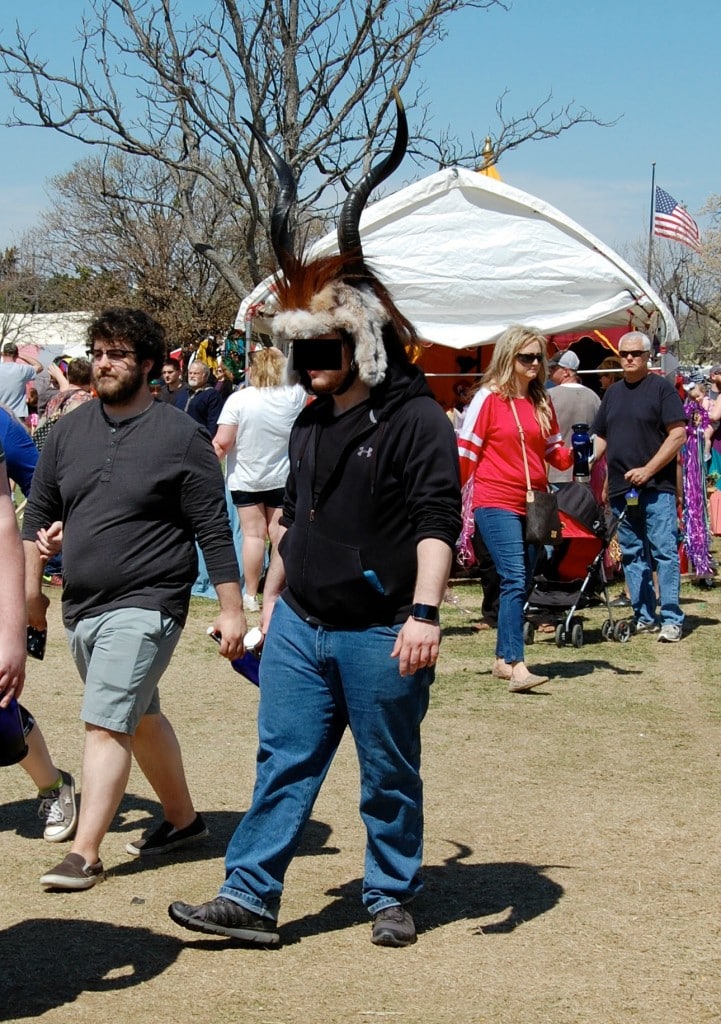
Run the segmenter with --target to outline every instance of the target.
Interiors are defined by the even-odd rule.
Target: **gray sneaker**
[[[193,931],[222,935],[253,945],[272,946],[279,946],[280,939],[276,922],[270,918],[256,914],[224,897],[218,897],[200,905],[191,905],[178,901],[169,906],[168,911],[170,918],[181,926]]]
[[[638,635],[641,634],[654,634],[659,632],[659,625],[654,621],[637,620],[634,627],[633,632]]]
[[[661,627],[657,640],[660,642],[674,643],[680,641],[682,637],[682,627],[676,624],[666,624]]]
[[[390,947],[404,947],[415,943],[417,939],[415,925],[411,914],[400,905],[393,905],[383,909],[374,915],[371,940],[373,944]]]
[[[38,816],[45,821],[44,838],[47,842],[55,843],[64,841],[71,838],[75,831],[77,823],[77,812],[74,779],[68,772],[61,771],[62,785],[48,793],[39,795],[40,802],[38,810]]]
[[[81,855],[70,852],[61,863],[41,877],[40,882],[44,890],[53,889],[76,891],[88,889],[105,880],[105,873],[101,860],[89,865]]]

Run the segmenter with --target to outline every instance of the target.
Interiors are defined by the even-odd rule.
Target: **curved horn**
[[[277,151],[273,149],[266,137],[249,121],[244,118],[242,119],[269,159],[277,175],[279,183],[279,190],[271,216],[271,242],[280,268],[285,271],[288,266],[297,262],[293,252],[292,236],[288,228],[288,219],[290,210],[296,199],[297,189],[295,178],[290,167]]]
[[[346,253],[357,248],[362,258],[362,249],[359,228],[360,216],[372,191],[395,171],[400,164],[406,152],[408,140],[408,126],[404,108],[398,92],[394,87],[393,94],[395,99],[397,118],[395,142],[391,153],[376,166],[371,168],[353,188],[346,197],[338,224],[338,239],[340,253]]]

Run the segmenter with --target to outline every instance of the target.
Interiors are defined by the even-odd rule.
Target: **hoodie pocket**
[[[286,557],[285,545],[281,548],[286,568],[287,581],[291,589],[304,604],[325,621],[342,623],[375,618],[384,606],[383,585],[374,571],[364,569],[359,549],[310,532],[302,557],[302,569],[290,550]],[[282,543],[291,539],[287,532]],[[293,565],[301,571],[293,572]]]

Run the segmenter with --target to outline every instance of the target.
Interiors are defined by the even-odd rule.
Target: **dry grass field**
[[[689,634],[676,646],[639,636],[624,645],[600,639],[601,611],[585,612],[586,642],[582,648],[556,647],[553,637],[538,638],[527,654],[530,665],[551,675],[553,681],[532,695],[511,695],[490,674],[494,635],[471,630],[481,594],[473,584],[456,587],[457,605],[444,608],[445,639],[424,736],[426,807],[425,893],[415,906],[420,942],[406,950],[376,949],[359,899],[364,837],[357,813],[357,774],[352,743],[345,739],[313,815],[302,850],[289,871],[281,921],[282,947],[276,951],[251,950],[177,929],[165,912],[172,899],[210,899],[222,878],[224,845],[249,800],[253,778],[257,691],[233,673],[204,635],[213,607],[194,600],[189,624],[162,687],[164,707],[180,735],[194,796],[213,832],[205,847],[150,866],[127,857],[124,847],[157,813],[146,784],[137,770],[103,851],[109,881],[83,894],[43,893],[37,878],[57,860],[59,849],[42,842],[32,786],[20,767],[5,768],[0,776],[0,851],[4,884],[0,922],[0,1020],[84,1024],[294,1024],[311,1020],[329,1024],[486,1024],[686,1024],[721,1020],[719,658],[721,588],[682,587]],[[80,686],[61,632],[58,595],[54,592],[48,653],[43,663],[31,663],[25,701],[39,719],[58,763],[78,774],[81,753]]]

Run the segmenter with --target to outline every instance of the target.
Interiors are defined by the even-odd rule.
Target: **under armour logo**
[[[357,457],[361,457],[364,455],[369,459],[372,455],[373,451],[373,447],[364,448],[362,445],[357,452]]]

